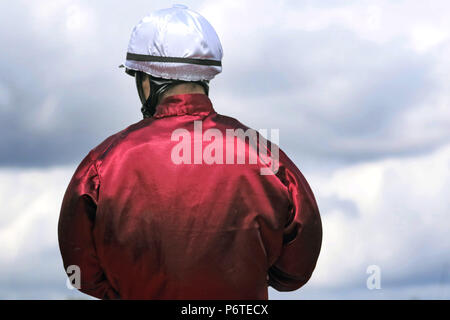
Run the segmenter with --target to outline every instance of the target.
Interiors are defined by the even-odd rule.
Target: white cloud
[[[271,298],[331,297],[329,292],[344,291],[347,298],[358,298],[357,294],[364,294],[368,297],[397,298],[423,297],[429,287],[439,288],[438,280],[443,266],[449,262],[446,253],[450,251],[450,243],[444,241],[450,228],[450,202],[446,196],[450,187],[450,144],[433,153],[419,157],[387,159],[338,169],[328,176],[318,171],[306,175],[318,200],[323,222],[324,238],[322,250],[317,268],[310,282],[302,289],[296,292],[281,294],[271,291]],[[76,293],[65,289],[64,275],[57,245],[57,220],[62,197],[73,171],[73,167],[63,168],[14,170],[0,169],[0,201],[2,205],[0,215],[0,240],[4,248],[0,254],[0,282],[18,288],[31,281],[31,287],[48,288],[48,295],[62,298]],[[380,265],[382,272],[382,293],[365,293],[366,267],[373,264]],[[354,203],[357,214],[349,212],[345,206],[335,206],[337,199]],[[19,298],[26,296],[19,288],[9,294]],[[37,273],[43,275],[41,280],[31,278]],[[42,298],[37,295],[30,298]]]
[[[394,297],[407,299],[413,297],[431,298],[425,295],[427,287],[433,286],[436,294],[438,288],[450,283],[440,283],[442,273],[448,270],[449,262],[450,242],[446,241],[450,227],[450,201],[448,197],[450,186],[450,143],[431,154],[418,157],[388,159],[339,169],[329,176],[316,171],[307,177],[317,198],[319,207],[326,208],[322,212],[324,235],[322,250],[316,270],[309,284],[297,293],[290,293],[292,298],[312,294],[318,298],[321,291],[326,298],[330,291],[338,290],[348,298],[358,299],[357,295],[349,296],[349,293],[371,296],[364,292],[367,278],[366,269],[369,265],[379,265],[382,272],[382,288],[386,288],[390,293],[381,297]],[[349,201],[356,205],[357,215],[346,212],[346,208],[327,203],[334,198]],[[280,297],[278,293],[272,291],[273,297]],[[447,290],[446,297],[450,297]],[[288,297],[283,293],[281,297]]]
[[[73,173],[71,168],[40,169],[0,169],[0,203],[2,203],[0,215],[0,241],[5,249],[0,254],[0,264],[10,266],[21,256],[25,256],[34,252],[54,247],[57,242],[56,238],[58,214],[64,192]]]
[[[74,171],[75,167],[60,167],[48,169],[0,169],[0,241],[2,248],[0,255],[0,297],[4,299],[39,299],[75,297],[79,297],[82,295],[71,290],[67,290],[65,284],[66,278],[58,247],[57,228],[60,207],[65,190]]]

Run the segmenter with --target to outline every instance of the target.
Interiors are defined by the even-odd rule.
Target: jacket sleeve
[[[322,228],[319,210],[312,192],[306,180],[298,168],[291,161],[286,155],[280,152],[280,168],[277,175],[282,182],[288,189],[291,205],[289,216],[284,229],[282,250],[280,256],[273,265],[269,268],[268,275],[268,284],[279,291],[292,291],[297,289],[304,285],[310,278],[315,267],[320,251],[322,239]]]
[[[114,299],[119,297],[108,281],[100,265],[97,255],[92,233],[94,227],[98,196],[98,192],[100,185],[98,174],[95,165],[89,154],[82,162],[77,169],[71,180],[64,196],[59,218],[58,229],[58,237],[60,250],[62,257],[65,270],[68,270],[68,266],[74,265],[79,267],[81,280],[78,289],[82,292],[100,299]]]

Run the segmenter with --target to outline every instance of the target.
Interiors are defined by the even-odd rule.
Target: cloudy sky
[[[223,73],[211,82],[210,96],[217,112],[237,118],[252,128],[280,128],[280,147],[291,157],[307,178],[317,198],[323,221],[324,240],[316,271],[308,284],[300,290],[287,293],[269,292],[272,299],[450,299],[450,126],[450,4],[446,1],[338,1],[242,1],[218,0],[182,2],[206,17],[216,29],[224,48]],[[141,119],[139,102],[132,79],[117,68],[123,61],[132,27],[147,13],[173,4],[161,1],[1,0],[0,8],[0,298],[62,299],[87,297],[66,287],[66,279],[58,249],[56,229],[62,197],[76,166],[89,151],[108,136]],[[368,290],[366,283],[368,267],[374,265],[381,271],[381,289]]]

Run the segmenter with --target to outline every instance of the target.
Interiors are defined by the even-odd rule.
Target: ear
[[[150,79],[148,75],[144,73],[144,76],[142,82],[142,86],[145,99],[146,101],[150,95],[151,86],[150,83]]]

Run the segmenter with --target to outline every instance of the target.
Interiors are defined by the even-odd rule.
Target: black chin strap
[[[202,81],[189,82],[180,80],[167,79],[161,78],[157,78],[138,71],[135,75],[136,84],[139,96],[142,103],[141,111],[143,115],[144,119],[149,118],[153,116],[156,110],[156,106],[158,105],[160,97],[171,87],[178,84],[187,83],[196,83],[200,85],[204,88],[206,96],[209,94],[209,81],[206,80]],[[149,97],[145,100],[145,94],[143,89],[142,84],[146,77],[148,77],[150,81],[150,93]]]

